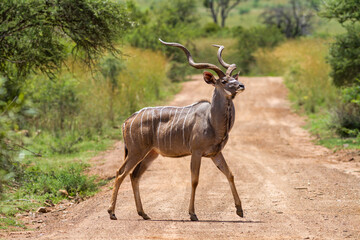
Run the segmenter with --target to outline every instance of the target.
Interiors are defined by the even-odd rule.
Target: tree
[[[289,4],[273,7],[266,10],[262,13],[261,18],[263,23],[270,26],[275,26],[280,29],[282,33],[284,33],[287,38],[293,38],[306,35],[310,33],[312,26],[312,20],[315,14],[313,10],[317,8],[317,2],[313,0],[299,1],[293,0],[289,0]]]
[[[350,25],[346,27],[347,32],[336,37],[336,41],[330,45],[328,60],[332,70],[330,74],[333,79],[333,83],[338,87],[345,86],[350,86],[354,84],[360,85],[359,80],[360,82],[360,26]]]
[[[359,0],[350,0],[346,1],[332,0],[325,3],[319,15],[332,20],[334,17],[338,22],[344,26],[347,31],[343,34],[336,37],[336,41],[331,44],[328,60],[332,68],[331,75],[333,78],[334,84],[339,87],[344,86],[350,86],[354,84],[360,85],[360,10],[360,4]]]
[[[19,163],[15,161],[16,145],[13,141],[12,129],[18,128],[18,120],[21,116],[26,98],[22,92],[22,87],[27,76],[32,72],[43,72],[56,82],[56,74],[61,68],[64,62],[69,59],[69,55],[73,55],[76,59],[80,59],[91,67],[97,58],[105,52],[120,53],[114,46],[123,35],[125,31],[131,27],[132,23],[127,12],[126,6],[115,1],[107,0],[26,0],[7,0],[0,2],[0,168],[0,184],[16,173],[20,176]]]
[[[335,19],[340,22],[339,23],[343,24],[348,22],[355,23],[360,21],[360,4],[359,0],[348,0],[344,1],[334,0],[326,0],[328,1],[324,2],[322,11],[320,12],[320,16],[330,19]]]
[[[335,42],[331,44],[329,52],[328,61],[332,69],[330,73],[333,79],[333,83],[341,89],[340,101],[334,109],[334,112],[332,116],[332,124],[336,131],[340,136],[351,137],[360,137],[360,4],[359,0],[349,0],[345,1],[339,0],[328,0],[324,5],[319,15],[329,19],[335,19],[346,28],[346,33],[337,36]]]
[[[228,16],[231,10],[235,8],[241,1],[242,0],[237,0],[233,1],[229,0],[204,0],[203,6],[204,5],[210,12],[211,16],[213,19],[214,23],[219,24],[218,17],[218,16],[220,12],[221,23],[220,27],[225,27],[225,23]]]
[[[23,1],[17,0],[0,1],[0,74],[14,82],[20,76],[26,76],[31,70],[39,70],[46,73],[51,76],[60,68],[62,63],[68,58],[68,53],[75,54],[88,64],[93,63],[95,59],[105,51],[117,52],[114,44],[124,33],[131,26],[125,6],[113,1],[91,0],[47,0],[49,1],[35,0]]]

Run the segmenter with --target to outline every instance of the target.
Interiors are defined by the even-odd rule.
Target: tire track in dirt
[[[203,158],[200,174],[200,179],[196,197],[196,209],[200,222],[190,222],[187,214],[191,188],[190,179],[190,157],[175,159],[159,157],[145,174],[140,184],[141,193],[145,211],[153,218],[149,221],[144,221],[137,215],[129,177],[125,180],[120,189],[116,210],[118,221],[110,221],[106,210],[110,201],[112,182],[95,196],[62,212],[46,214],[39,216],[44,222],[38,231],[26,234],[10,234],[8,238],[68,239],[262,239],[360,239],[360,182],[358,176],[342,171],[341,163],[334,163],[334,156],[329,150],[313,144],[310,135],[301,127],[304,123],[303,119],[292,112],[287,97],[287,91],[282,82],[282,78],[265,77],[261,78],[241,78],[247,89],[235,99],[236,119],[229,141],[223,152],[226,159],[235,176],[235,180],[245,213],[245,218],[241,219],[236,215],[233,200],[227,180],[213,164],[210,159]],[[181,106],[189,104],[201,99],[210,99],[213,88],[202,81],[201,76],[196,76],[193,81],[184,83],[183,89],[170,104]],[[93,167],[90,173],[95,173],[105,178],[113,176],[123,160],[122,143],[117,143],[114,148],[93,159]],[[360,168],[354,162],[351,166],[347,165],[347,171],[353,173]]]

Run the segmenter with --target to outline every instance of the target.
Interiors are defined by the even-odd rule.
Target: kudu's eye
[[[227,81],[222,79],[221,82],[222,84],[226,84],[227,82]]]

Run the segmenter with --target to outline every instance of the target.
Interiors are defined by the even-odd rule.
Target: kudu
[[[241,202],[234,183],[234,178],[221,152],[228,140],[228,135],[234,123],[235,113],[234,105],[232,100],[236,94],[244,90],[244,85],[238,81],[238,74],[231,76],[232,72],[236,69],[236,65],[224,62],[221,55],[225,46],[213,45],[219,48],[217,55],[219,61],[227,70],[225,74],[220,68],[215,65],[207,63],[195,63],[189,51],[182,44],[165,42],[159,39],[164,44],[182,49],[186,55],[189,63],[192,67],[199,69],[209,69],[215,71],[220,79],[216,79],[210,72],[204,72],[203,76],[206,83],[215,86],[212,101],[201,101],[185,107],[176,107],[168,106],[143,108],[128,118],[123,125],[123,137],[125,145],[125,161],[117,172],[110,206],[108,210],[111,219],[116,220],[114,212],[119,188],[125,177],[131,172],[130,176],[138,214],[145,219],[150,219],[143,209],[139,191],[139,180],[142,175],[159,154],[168,157],[180,157],[191,155],[191,176],[192,188],[189,211],[191,221],[198,221],[194,207],[195,193],[198,183],[200,166],[202,157],[210,157],[214,163],[227,178],[235,201],[236,213],[243,218]]]

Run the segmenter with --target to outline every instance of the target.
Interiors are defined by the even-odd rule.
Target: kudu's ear
[[[204,79],[207,84],[210,84],[214,85],[216,83],[216,79],[213,74],[212,74],[209,72],[205,71],[203,74]]]
[[[239,71],[237,74],[233,75],[233,77],[234,79],[238,80],[238,77],[240,73]]]

